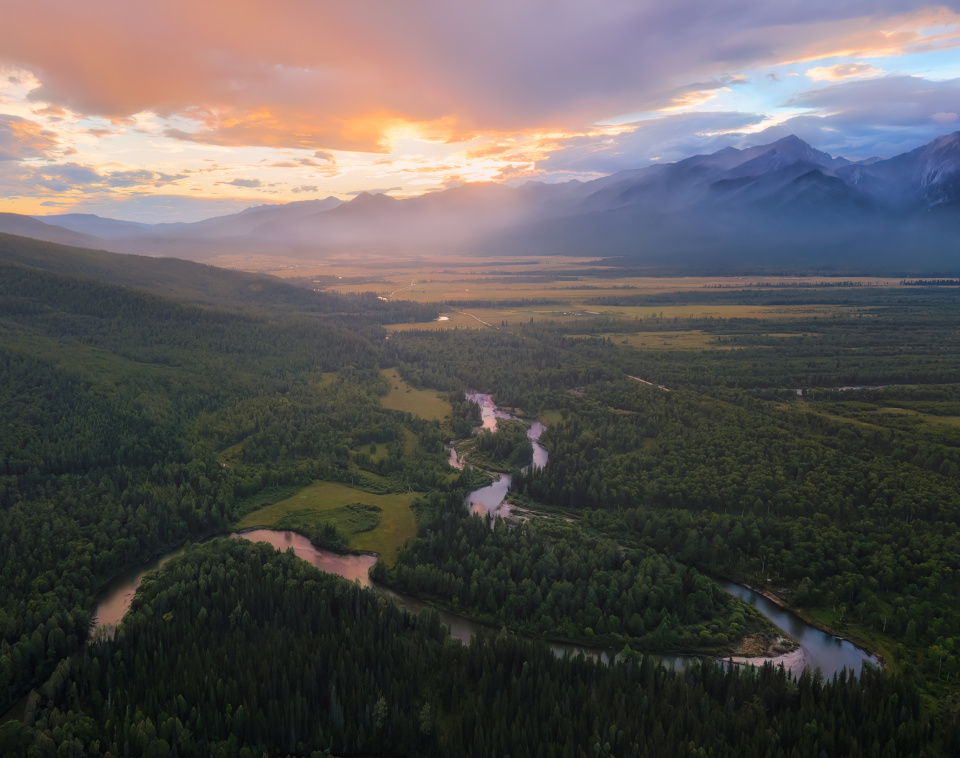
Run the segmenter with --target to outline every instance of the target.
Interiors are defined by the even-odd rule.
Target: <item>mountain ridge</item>
[[[852,162],[814,148],[795,135],[741,149],[731,147],[669,163],[627,170],[586,182],[504,184],[474,183],[406,199],[362,192],[347,202],[334,198],[252,207],[238,213],[191,223],[146,226],[78,214],[31,218],[32,225],[0,217],[0,230],[117,251],[203,259],[219,252],[243,251],[318,256],[336,252],[360,255],[369,250],[463,254],[546,255],[626,255],[634,262],[673,260],[692,265],[709,255],[728,256],[741,249],[769,248],[769,254],[829,260],[837,256],[866,259],[870,244],[884,261],[899,255],[957,268],[955,249],[960,203],[960,131],[891,158]],[[100,236],[88,235],[82,243],[68,235],[101,228]],[[862,245],[849,232],[862,228]]]

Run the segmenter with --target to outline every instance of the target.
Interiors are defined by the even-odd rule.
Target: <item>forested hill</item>
[[[252,279],[183,262],[131,258],[4,237],[0,246],[0,711],[50,674],[57,662],[72,652],[83,638],[98,588],[117,571],[184,540],[224,529],[235,520],[246,499],[273,486],[302,486],[314,480],[357,481],[356,450],[375,441],[402,449],[411,432],[431,441],[415,466],[388,459],[381,464],[398,487],[426,487],[447,479],[438,426],[405,430],[398,413],[381,408],[378,398],[389,389],[380,372],[381,320],[404,320],[423,306],[377,301],[376,311],[363,311],[363,301],[326,297],[278,283],[275,290],[291,297],[275,309],[210,307],[115,283],[117,279],[199,294],[205,281],[189,272],[206,275],[218,300]],[[290,305],[302,297],[329,313],[295,312]],[[233,445],[227,461],[218,453]]]
[[[406,302],[385,303],[371,293],[350,296],[317,292],[289,284],[278,278],[224,269],[174,258],[158,258],[134,255],[124,255],[63,245],[0,233],[0,262],[17,264],[68,276],[145,289],[157,294],[199,304],[234,309],[258,309],[274,312],[345,314],[355,316],[361,312],[379,323],[391,323],[401,321],[429,321],[437,317],[436,307]]]
[[[917,756],[929,748],[930,728],[915,687],[875,670],[826,682],[809,671],[796,681],[771,666],[755,671],[709,663],[676,673],[634,657],[610,666],[580,657],[557,660],[548,647],[504,634],[479,635],[469,647],[450,641],[434,613],[412,618],[370,593],[260,543],[220,540],[188,551],[144,583],[116,640],[89,646],[82,655],[62,663],[44,687],[33,727],[14,722],[0,729],[0,751],[24,755],[197,756],[369,755],[574,758],[622,756],[626,758],[781,756]]]

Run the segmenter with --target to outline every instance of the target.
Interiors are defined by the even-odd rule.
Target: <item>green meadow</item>
[[[248,514],[236,524],[237,529],[274,528],[301,531],[321,523],[330,523],[349,538],[350,549],[378,553],[391,563],[398,548],[406,539],[416,534],[415,516],[409,508],[416,494],[374,494],[339,483],[321,481],[313,483],[291,496]],[[373,510],[353,507],[358,505],[379,507],[379,518],[371,529]]]

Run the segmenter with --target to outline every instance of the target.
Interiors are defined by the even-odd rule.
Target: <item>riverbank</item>
[[[412,612],[429,609],[438,613],[442,623],[450,629],[453,637],[466,644],[476,631],[497,631],[501,625],[468,618],[434,600],[411,597],[373,580],[369,573],[377,558],[374,554],[344,555],[315,548],[305,536],[289,531],[279,532],[265,528],[242,532],[234,532],[224,536],[270,542],[278,550],[293,549],[298,556],[320,569],[360,583]],[[670,668],[681,667],[691,660],[704,658],[757,665],[782,663],[798,676],[804,665],[810,664],[809,655],[806,651],[782,653],[777,648],[777,640],[771,637],[747,640],[742,648],[731,648],[728,653],[714,650],[689,650],[645,648],[641,651],[629,646],[630,650],[653,656]],[[589,657],[610,660],[626,649],[629,645],[602,645],[597,639],[557,637],[553,639],[539,635],[532,637],[549,645],[559,656],[583,654]],[[128,608],[142,576],[186,548],[182,548],[154,559],[148,566],[141,566],[134,576],[127,577],[129,583],[125,590],[115,589],[119,597],[101,597],[101,605],[117,600],[114,619],[102,619],[104,623],[118,624]],[[748,587],[733,585],[741,592],[750,593],[755,600],[767,602],[785,614],[789,612]],[[844,660],[822,668],[825,677],[830,677],[845,665],[854,669],[853,662]],[[764,609],[757,607],[757,612],[766,616]],[[769,657],[772,652],[779,653],[779,657]],[[811,626],[807,626],[812,631],[823,634]],[[763,647],[763,655],[754,655]],[[798,616],[790,616],[803,624]]]
[[[726,660],[732,657],[744,657],[754,659],[761,666],[767,659],[791,652],[800,646],[794,641],[781,635],[756,631],[726,648],[708,647],[658,647],[645,643],[641,640],[624,637],[550,634],[523,627],[506,627],[494,617],[467,615],[460,609],[443,602],[442,598],[434,596],[411,596],[384,581],[382,577],[375,577],[371,586],[401,597],[413,599],[424,607],[440,612],[477,628],[494,631],[505,628],[512,634],[525,639],[540,641],[553,647],[586,652],[592,655],[603,654],[613,659],[627,649],[662,659],[687,658]]]
[[[879,639],[867,632],[859,634],[846,628],[842,630],[816,617],[816,609],[804,609],[793,606],[785,599],[771,590],[755,586],[747,582],[734,579],[711,577],[720,583],[727,582],[744,587],[761,596],[787,613],[796,617],[808,625],[826,635],[854,646],[873,658],[875,663],[884,668],[888,667],[891,656]]]

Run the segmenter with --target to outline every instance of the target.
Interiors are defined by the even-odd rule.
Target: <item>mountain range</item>
[[[853,162],[819,151],[795,136],[741,150],[729,147],[714,153],[618,173],[588,182],[504,184],[471,184],[407,199],[361,193],[347,203],[335,198],[254,207],[234,214],[193,223],[148,225],[79,214],[30,217],[0,213],[0,231],[77,246],[202,260],[223,252],[279,253],[316,259],[330,253],[401,252],[524,255],[579,255],[621,258],[633,266],[700,268],[715,270],[782,268],[788,263],[848,271],[939,271],[955,273],[960,269],[960,131],[896,157]]]

